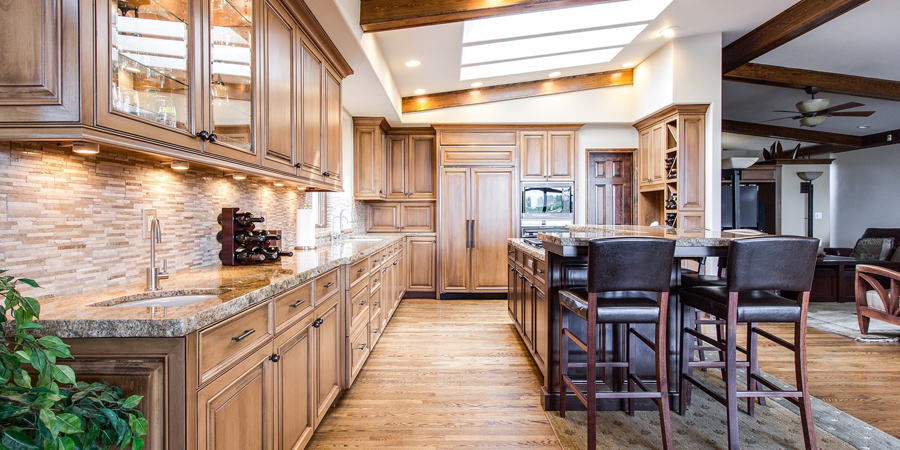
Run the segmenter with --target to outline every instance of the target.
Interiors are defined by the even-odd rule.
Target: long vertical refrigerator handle
[[[471,221],[471,234],[470,232],[471,238],[471,248],[475,249],[476,244],[475,237],[475,221],[473,218]]]
[[[472,221],[467,219],[466,222],[466,247],[467,249],[472,248],[471,223]]]

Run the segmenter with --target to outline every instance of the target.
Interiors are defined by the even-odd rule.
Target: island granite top
[[[712,231],[704,229],[682,229],[667,227],[658,227],[627,225],[570,225],[568,233],[538,233],[538,239],[560,246],[586,246],[589,241],[593,239],[615,237],[658,237],[676,240],[676,246],[685,247],[726,247],[732,239],[763,235],[759,232],[754,230],[738,230]]]
[[[371,234],[357,237],[367,240],[346,238],[342,244],[320,246],[313,250],[294,252],[294,257],[283,257],[280,263],[230,267],[217,264],[198,269],[170,272],[170,278],[161,282],[162,289],[154,293],[146,292],[144,283],[134,284],[115,290],[88,291],[81,293],[40,299],[41,305],[40,323],[46,328],[42,332],[66,338],[131,337],[180,337],[235,315],[249,307],[286,291],[343,264],[351,264],[403,239],[407,236],[435,236],[435,233],[405,233],[401,234]],[[111,306],[119,303],[148,298],[191,294],[217,294],[213,298],[189,305],[172,307]]]
[[[513,246],[522,251],[528,254],[541,261],[545,261],[545,253],[543,249],[535,247],[529,244],[525,243],[523,239],[519,238],[510,238],[509,241]]]

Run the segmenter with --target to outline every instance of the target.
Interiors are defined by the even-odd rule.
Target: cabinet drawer
[[[382,333],[380,316],[372,319],[369,324],[369,334],[370,332],[369,342],[370,350],[375,346],[379,338]]]
[[[534,273],[535,279],[540,281],[546,285],[547,280],[546,265],[546,261],[542,261],[535,258],[534,270],[535,269]]]
[[[373,270],[370,277],[369,282],[369,287],[370,293],[374,293],[374,292],[381,287],[383,279],[383,270],[380,266],[377,270]]]
[[[198,336],[200,378],[199,383],[203,384],[215,377],[234,363],[239,361],[259,345],[271,339],[273,335],[270,330],[270,302],[266,302],[222,323],[200,331]]]
[[[315,288],[316,304],[328,297],[339,289],[338,280],[338,270],[337,268],[325,274],[318,276],[315,281]]]
[[[380,251],[373,253],[369,258],[369,267],[370,273],[376,273],[383,265],[384,259],[381,255]]]
[[[525,253],[522,251],[517,249],[516,252],[516,258],[515,260],[518,266],[524,266],[525,260]]]
[[[295,319],[302,317],[312,310],[313,303],[312,294],[312,282],[308,282],[300,286],[292,289],[276,297],[274,301],[276,332],[280,332]]]
[[[370,352],[369,343],[369,329],[368,323],[364,326],[350,339],[350,356],[351,378],[354,380],[362,368]]]
[[[462,165],[471,166],[475,165],[482,166],[511,166],[515,164],[516,146],[508,147],[441,147],[440,154],[440,162],[442,166],[455,166]]]
[[[351,318],[349,330],[355,330],[363,323],[367,323],[369,320],[369,303],[370,297],[367,289],[361,289],[356,294],[351,296],[349,303],[350,318]]]
[[[368,272],[368,259],[364,259],[350,266],[349,280],[351,286],[355,285],[357,282],[367,276]]]
[[[440,134],[440,145],[516,145],[516,132],[511,130],[506,131],[442,131]]]

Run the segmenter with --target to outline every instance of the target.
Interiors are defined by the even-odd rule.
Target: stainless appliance
[[[564,233],[569,231],[566,225],[570,225],[574,222],[570,219],[550,220],[530,219],[522,219],[521,226],[521,238],[536,238],[538,233],[544,232],[547,233],[551,233],[555,232]]]
[[[570,224],[574,216],[574,183],[538,183],[526,182],[521,184],[522,189],[521,208],[521,217],[524,225],[525,220],[534,219],[559,221],[567,219]]]

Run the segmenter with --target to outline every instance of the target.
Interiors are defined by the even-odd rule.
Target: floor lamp
[[[802,180],[799,192],[807,194],[807,237],[813,237],[813,221],[814,217],[813,192],[813,186],[812,182],[823,174],[823,172],[817,171],[811,171],[807,172],[798,172],[797,176]]]

